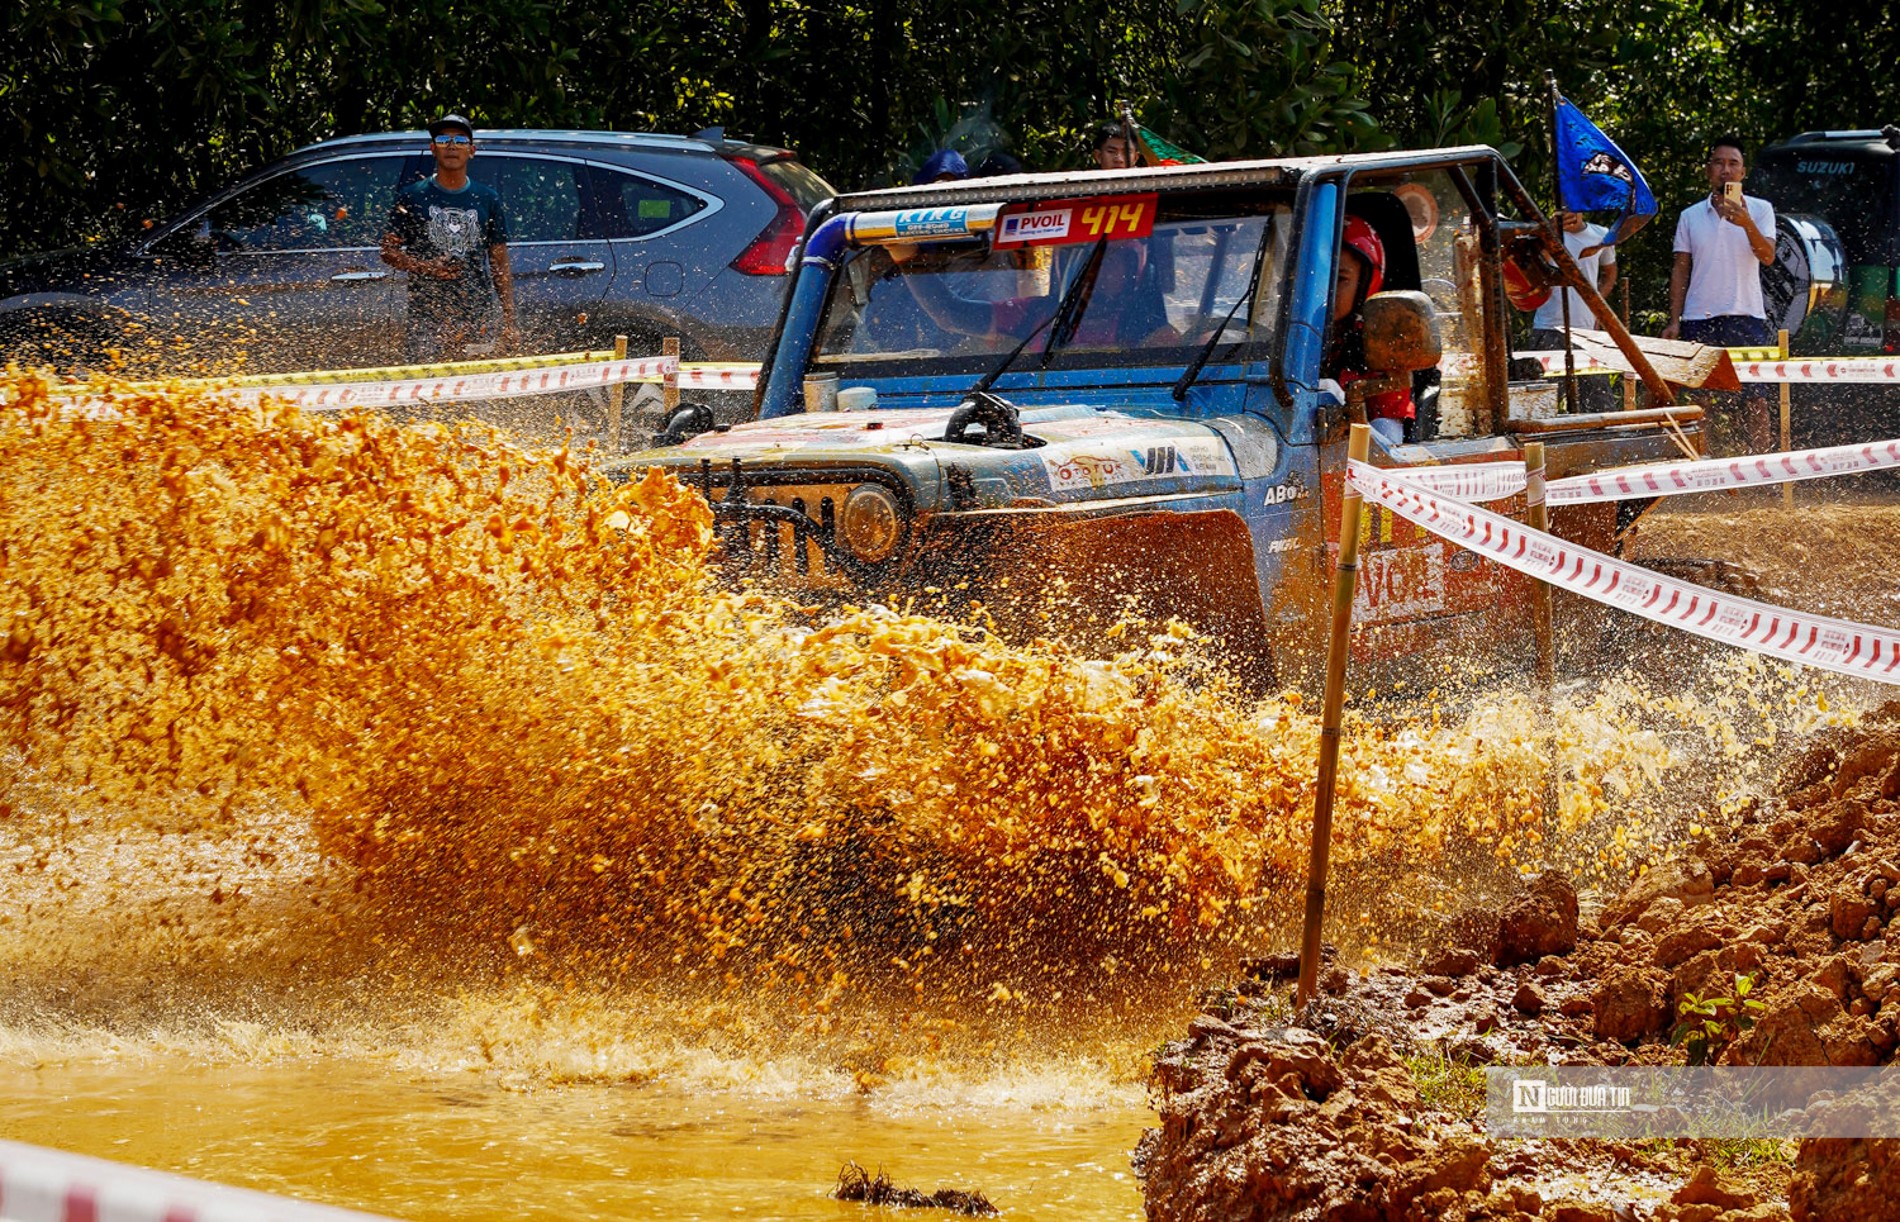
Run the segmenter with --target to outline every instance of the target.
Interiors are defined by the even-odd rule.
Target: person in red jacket
[[[1383,243],[1369,223],[1359,216],[1348,216],[1337,266],[1331,332],[1321,375],[1342,385],[1378,372],[1366,369],[1363,336],[1363,309],[1366,298],[1382,289],[1386,258]],[[1367,415],[1374,432],[1390,446],[1403,443],[1406,422],[1415,416],[1416,408],[1408,389],[1371,394],[1366,401]]]

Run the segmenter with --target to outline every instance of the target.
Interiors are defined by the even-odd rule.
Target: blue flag
[[[1612,245],[1640,230],[1658,211],[1658,203],[1634,162],[1568,100],[1559,98],[1556,111],[1556,157],[1562,208],[1577,212],[1614,210],[1619,213],[1606,234],[1602,245]]]

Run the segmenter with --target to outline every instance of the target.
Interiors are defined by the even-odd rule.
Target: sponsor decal
[[[1215,437],[1191,436],[1142,447],[1113,450],[1083,441],[1051,444],[1036,451],[1044,464],[1054,491],[1063,492],[1098,489],[1117,485],[1181,477],[1233,476],[1238,473],[1226,446]]]
[[[997,245],[1004,246],[1039,243],[1057,243],[1068,237],[1074,212],[1073,206],[1009,214],[1002,217]]]
[[[1355,598],[1355,617],[1370,622],[1386,622],[1411,619],[1445,611],[1446,544],[1436,542],[1422,547],[1363,552],[1360,557],[1360,575]]]
[[[1051,246],[1095,241],[1102,238],[1117,239],[1143,238],[1152,234],[1158,195],[1144,194],[1041,202],[1013,207],[999,218],[994,248],[1003,249],[1027,246]]]
[[[1296,477],[1270,487],[1264,493],[1263,503],[1268,506],[1287,504],[1310,496],[1310,490]]]
[[[893,222],[893,235],[897,239],[960,236],[969,234],[969,209],[964,206],[898,211]]]

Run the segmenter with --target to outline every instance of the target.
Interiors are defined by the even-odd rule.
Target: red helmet
[[[1362,296],[1369,296],[1381,290],[1385,267],[1385,254],[1382,241],[1369,223],[1359,216],[1347,216],[1342,243],[1345,248],[1353,250],[1365,260],[1369,268]]]
[[[1527,312],[1537,310],[1547,302],[1551,296],[1550,285],[1538,283],[1519,262],[1515,255],[1507,255],[1502,262],[1503,284],[1507,298],[1515,309]]]

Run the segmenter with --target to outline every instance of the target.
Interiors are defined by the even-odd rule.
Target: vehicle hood
[[[630,456],[615,467],[630,472],[657,465],[684,475],[708,462],[722,474],[737,457],[750,479],[798,470],[867,466],[906,472],[921,503],[934,499],[934,491],[914,486],[927,470],[942,474],[962,490],[949,500],[958,508],[992,508],[1238,489],[1238,469],[1226,439],[1206,424],[1156,416],[1136,415],[1079,404],[1027,409],[1020,416],[1025,436],[1035,444],[1019,450],[941,441],[953,409],[946,407],[809,414],[747,423],[696,437],[681,445]]]

